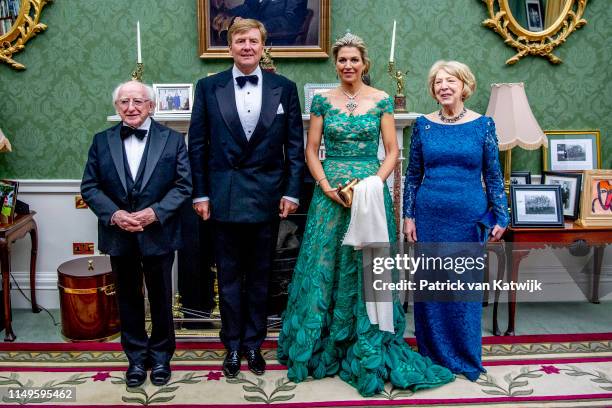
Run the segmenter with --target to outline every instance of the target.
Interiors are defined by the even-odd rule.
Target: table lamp
[[[527,150],[535,150],[547,144],[547,139],[533,114],[528,102],[523,83],[500,83],[491,85],[491,93],[486,115],[494,119],[496,127],[499,147],[499,151],[505,151],[504,170],[504,178],[505,192],[509,194],[511,170],[511,149],[518,145]]]

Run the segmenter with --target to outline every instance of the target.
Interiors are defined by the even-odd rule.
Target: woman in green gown
[[[341,244],[350,222],[350,209],[343,206],[334,187],[348,180],[376,175],[385,181],[392,172],[399,157],[393,114],[393,103],[387,94],[364,84],[362,78],[368,71],[370,63],[363,39],[348,33],[333,45],[332,50],[340,83],[339,87],[313,98],[306,153],[307,166],[317,183],[310,206],[303,240],[289,291],[289,298],[278,343],[278,360],[288,366],[288,379],[298,383],[311,376],[317,379],[338,374],[364,396],[371,396],[383,391],[385,381],[390,381],[397,388],[423,389],[439,386],[455,379],[450,371],[413,351],[403,338],[406,321],[400,302],[396,299],[393,305],[394,332],[383,331],[369,321],[362,293],[362,265],[361,252]],[[385,185],[384,196],[388,233],[393,243],[395,235],[391,197]],[[377,153],[380,133],[386,154],[383,163],[378,162]],[[324,135],[326,158],[322,164],[317,155]]]

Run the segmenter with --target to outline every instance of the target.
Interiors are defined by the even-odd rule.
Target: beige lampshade
[[[499,149],[503,151],[511,149],[517,145],[527,150],[535,150],[547,144],[547,139],[535,118],[529,105],[525,92],[523,83],[501,83],[491,85],[491,94],[486,114],[494,119],[498,137]]]
[[[3,133],[1,129],[0,130],[0,152],[11,152],[12,150],[11,145],[8,139]]]

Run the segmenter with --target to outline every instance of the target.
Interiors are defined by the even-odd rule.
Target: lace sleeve
[[[378,102],[377,106],[380,110],[382,114],[387,113],[393,114],[394,112],[394,103],[391,97],[385,94],[385,97]]]
[[[315,94],[311,103],[310,112],[316,116],[322,116],[326,113],[327,109],[329,106],[329,104],[323,96],[319,94]]]
[[[496,135],[495,124],[492,119],[488,118],[485,125],[485,135],[483,165],[483,173],[486,186],[487,197],[489,204],[496,218],[496,223],[502,227],[507,227],[509,220],[507,195],[504,190],[504,183],[499,158],[498,140]]]
[[[406,171],[405,178],[403,196],[403,218],[415,218],[415,203],[417,191],[421,184],[424,171],[423,162],[421,139],[419,131],[419,125],[417,120],[413,126],[410,146],[409,161],[408,167]]]

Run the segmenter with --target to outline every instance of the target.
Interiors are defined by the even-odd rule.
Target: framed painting
[[[545,131],[548,141],[543,152],[543,169],[555,171],[576,171],[596,169],[600,167],[601,163],[600,150],[600,132],[596,130],[590,131]]]
[[[584,172],[583,185],[583,190],[581,198],[581,205],[580,216],[578,223],[585,226],[612,226],[612,170],[591,170]]]
[[[511,222],[513,227],[563,227],[564,218],[561,203],[561,185],[510,185],[512,212]]]
[[[201,58],[229,58],[227,35],[229,28],[236,18],[252,18],[261,21],[266,28],[268,35],[265,46],[271,48],[271,55],[274,59],[278,57],[303,58],[327,58],[329,54],[330,10],[331,0],[197,0],[198,8],[198,21],[199,53]]]
[[[582,177],[582,173],[569,173],[545,171],[542,176],[541,183],[551,185],[561,185],[561,194],[562,208],[564,216],[570,219],[574,219],[578,218],[580,199]]]

